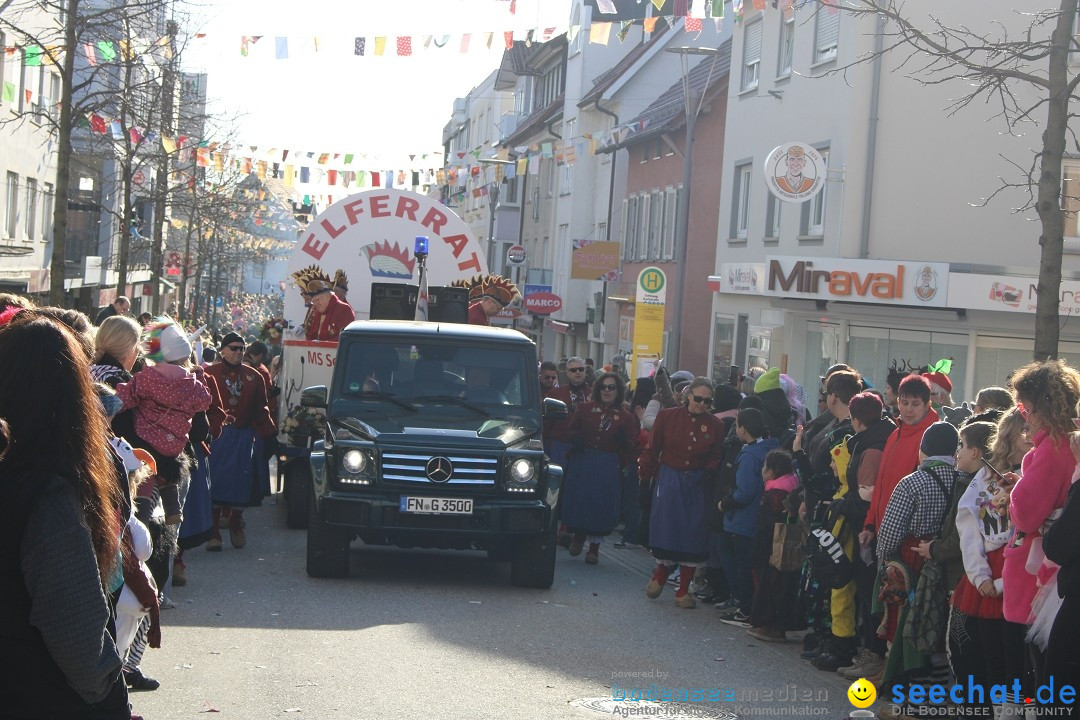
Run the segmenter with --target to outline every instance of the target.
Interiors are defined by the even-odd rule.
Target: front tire
[[[342,530],[325,523],[319,515],[316,501],[309,491],[307,514],[307,551],[306,570],[309,577],[318,578],[343,578],[348,576],[349,568],[349,535]]]
[[[542,589],[548,589],[553,585],[557,546],[555,533],[553,529],[540,537],[521,541],[514,550],[511,560],[511,581],[514,586]]]

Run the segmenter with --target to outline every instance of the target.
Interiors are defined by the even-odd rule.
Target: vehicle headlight
[[[352,474],[361,474],[368,468],[368,458],[366,454],[358,450],[353,449],[345,453],[342,459],[343,468],[348,472]]]
[[[536,473],[536,469],[534,463],[524,458],[520,458],[510,463],[510,476],[512,481],[521,484],[528,483],[534,479]]]

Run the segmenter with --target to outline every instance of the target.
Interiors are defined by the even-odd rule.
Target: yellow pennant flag
[[[167,136],[162,136],[161,139],[162,146],[167,154],[172,154],[176,152],[177,146],[175,140]]]
[[[374,53],[376,56],[380,56],[384,54],[386,45],[387,38],[384,36],[376,36],[375,39],[375,48]]]
[[[516,170],[518,175],[525,175],[527,170],[528,158],[523,156],[517,159],[516,164]]]
[[[612,24],[611,22],[593,22],[590,31],[589,42],[597,44],[607,45],[609,40]]]
[[[284,183],[285,187],[289,188],[293,187],[295,180],[295,175],[294,166],[290,164],[286,164],[284,167]]]
[[[485,33],[485,45],[489,50],[491,47],[494,33],[490,32]]]
[[[650,34],[654,32],[655,27],[660,16],[654,16],[652,17],[644,18],[643,22],[644,30],[645,32]]]
[[[128,61],[132,60],[133,54],[131,48],[131,44],[126,40],[119,40],[118,42],[123,58]]]

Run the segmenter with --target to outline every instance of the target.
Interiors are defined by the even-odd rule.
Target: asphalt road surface
[[[162,681],[159,690],[132,694],[134,710],[150,720],[177,718],[415,718],[573,720],[608,717],[676,717],[763,718],[779,716],[845,718],[852,709],[846,697],[848,682],[836,675],[820,673],[798,658],[800,643],[763,643],[720,621],[711,605],[687,611],[675,607],[670,585],[658,601],[645,599],[643,589],[652,566],[645,550],[616,549],[605,543],[598,566],[588,566],[560,549],[555,584],[549,591],[514,588],[509,582],[509,564],[489,561],[483,553],[368,548],[354,541],[348,580],[313,580],[304,574],[305,532],[284,528],[284,508],[271,499],[246,513],[248,546],[237,551],[226,538],[223,553],[208,553],[202,547],[186,553],[188,584],[170,592],[175,608],[162,611],[163,647],[146,651],[143,672]],[[649,692],[655,686],[659,691],[685,689],[691,699],[717,697],[722,701],[684,703],[615,701],[619,693]]]

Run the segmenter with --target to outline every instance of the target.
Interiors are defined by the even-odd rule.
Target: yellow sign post
[[[649,376],[655,368],[663,351],[664,320],[667,290],[665,273],[658,267],[647,267],[640,272],[637,280],[634,327],[633,334],[633,358],[631,367],[634,373],[634,378]]]

